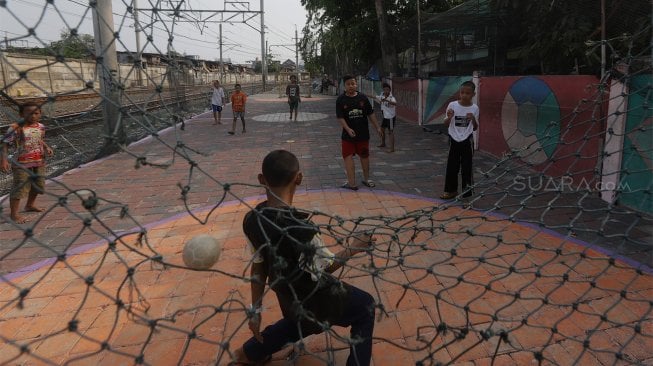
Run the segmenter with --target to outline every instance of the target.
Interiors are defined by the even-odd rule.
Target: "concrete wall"
[[[0,57],[0,90],[13,97],[45,96],[66,93],[84,92],[89,84],[97,90],[99,83],[96,77],[96,63],[92,61],[68,59],[64,62],[58,62],[52,57],[2,53]],[[141,78],[143,86],[152,88],[156,86],[168,87],[168,79],[166,75],[168,68],[164,65],[149,65],[142,72]],[[196,85],[207,85],[213,80],[220,80],[220,72],[200,71],[188,70],[184,78],[185,84]],[[227,73],[222,76],[222,83],[228,86],[238,83],[249,83],[260,82],[262,78],[261,74]],[[122,83],[128,88],[138,86],[138,70],[134,69],[132,64],[120,64],[118,74]]]

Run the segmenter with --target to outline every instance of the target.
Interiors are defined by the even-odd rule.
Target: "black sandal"
[[[353,191],[357,191],[358,189],[358,187],[356,186],[351,186],[347,183],[349,182],[345,182],[341,187],[342,188],[348,189]]]

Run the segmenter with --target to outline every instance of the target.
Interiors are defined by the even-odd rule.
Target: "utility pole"
[[[221,85],[222,85],[224,76],[223,75],[224,70],[223,55],[222,51],[223,51],[222,30],[222,23],[220,23],[219,26],[219,46],[220,52],[219,50],[220,60],[220,69],[219,76]]]
[[[138,7],[137,0],[133,0],[133,14],[135,33],[136,54],[137,64],[137,74],[136,72],[137,80],[137,86],[143,86],[142,67],[142,55],[140,41],[140,36],[141,28],[138,19],[138,10],[137,12]]]
[[[139,10],[149,12],[168,13],[172,13],[176,14],[187,11],[194,13],[207,14],[212,14],[206,19],[201,21],[206,24],[211,23],[243,23],[261,33],[262,72],[264,89],[266,84],[267,74],[267,65],[265,51],[265,34],[264,11],[264,0],[260,0],[260,10],[249,10],[250,1],[224,0],[223,5],[223,9],[210,9],[196,8],[188,10],[173,6],[169,7],[163,5],[171,2],[156,2],[159,6],[149,3],[151,7],[146,7],[134,10]],[[185,17],[176,17],[174,22],[178,24],[185,23],[197,23],[198,19],[188,19]],[[248,23],[254,16],[260,16],[260,29]],[[218,15],[218,19],[212,20],[214,15]],[[169,51],[172,50],[171,45],[168,44]],[[221,55],[221,65],[224,59]],[[223,44],[221,44],[221,52]]]
[[[298,80],[298,84],[301,83],[301,74],[299,68],[299,61],[298,55],[299,45],[299,41],[297,27],[295,24],[295,46],[296,66],[296,71]]]
[[[420,4],[420,0],[416,0],[417,6],[417,42],[416,53],[417,51],[416,62],[417,66],[416,67],[416,74],[415,76],[419,79],[420,72],[421,66],[421,27]]]
[[[266,39],[265,43],[266,57],[271,54],[270,49],[270,45],[269,47],[268,42]],[[276,76],[275,77],[275,86],[278,81],[277,79],[278,75]],[[266,62],[267,64],[267,59]]]
[[[262,77],[263,91],[266,92],[267,70],[267,59],[266,55],[265,34],[264,11],[264,0],[260,0],[260,9],[261,27],[260,31],[261,37],[261,46],[262,56],[261,61],[262,65]]]
[[[113,26],[112,1],[96,1],[92,9],[94,31],[96,64],[97,70],[96,74],[100,84],[100,94],[102,98],[104,123],[105,144],[98,157],[118,151],[118,145],[126,143],[126,137],[120,111],[120,93],[118,73],[118,65]]]

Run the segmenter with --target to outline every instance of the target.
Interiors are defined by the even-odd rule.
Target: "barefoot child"
[[[21,106],[20,111],[23,122],[12,124],[2,139],[2,146],[0,164],[0,168],[5,172],[13,171],[13,184],[10,196],[10,218],[16,223],[23,223],[29,220],[25,217],[19,214],[20,200],[27,195],[25,211],[30,212],[40,212],[44,211],[35,205],[35,200],[38,194],[43,193],[45,180],[45,164],[44,155],[53,156],[53,151],[45,142],[45,126],[40,123],[41,113],[40,105],[33,103],[27,103]],[[15,153],[10,165],[8,156],[10,146],[15,148]]]

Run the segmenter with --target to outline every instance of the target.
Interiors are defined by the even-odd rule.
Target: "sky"
[[[219,25],[216,21],[221,19],[219,14],[208,12],[199,12],[195,10],[240,10],[259,11],[261,0],[184,0],[185,11],[181,14],[189,21],[172,25],[172,18],[166,15],[155,16],[156,22],[152,21],[152,11],[142,10],[138,12],[139,22],[144,28],[140,38],[144,52],[166,52],[168,35],[173,34],[173,48],[179,53],[198,56],[207,60],[219,60]],[[7,0],[7,6],[0,9],[0,30],[3,46],[7,43],[13,46],[41,46],[57,40],[63,30],[77,28],[81,34],[93,34],[91,9],[87,5],[89,0],[54,0],[54,5],[46,5],[45,0]],[[306,12],[299,0],[264,0],[264,20],[269,53],[282,62],[288,59],[295,61],[295,28],[299,37],[306,20]],[[245,63],[261,57],[260,15],[254,13],[236,16],[222,26],[223,58],[236,63]],[[134,0],[112,0],[114,30],[120,34],[117,50],[136,50],[135,33],[133,16],[125,10]],[[158,4],[158,8],[170,8],[172,4],[180,4],[181,0],[136,0],[139,9],[152,8],[152,4]],[[153,35],[154,44],[147,44],[144,33]],[[233,13],[225,14],[223,19],[227,20]],[[30,27],[35,35],[29,36]],[[209,22],[205,20],[213,14]]]

